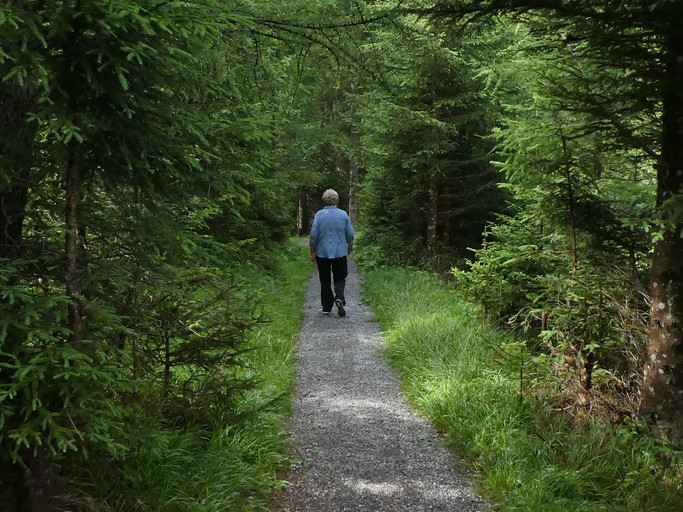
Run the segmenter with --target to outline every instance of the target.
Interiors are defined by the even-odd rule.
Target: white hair
[[[339,201],[339,194],[335,190],[331,189],[327,189],[323,194],[322,198],[325,205],[328,206],[336,206]]]

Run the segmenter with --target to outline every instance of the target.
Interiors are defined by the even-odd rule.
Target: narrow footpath
[[[474,512],[489,510],[474,493],[466,477],[454,470],[451,456],[439,441],[440,436],[431,425],[408,406],[401,392],[399,380],[381,353],[382,345],[379,326],[373,322],[370,309],[361,303],[359,275],[355,263],[350,260],[347,284],[347,317],[340,318],[334,309],[331,316],[322,316],[319,299],[320,289],[316,273],[309,280],[305,309],[305,318],[298,349],[299,359],[298,382],[295,392],[292,422],[294,456],[301,461],[289,477],[291,484],[277,499],[275,509],[280,512],[393,511],[417,512],[425,511]]]

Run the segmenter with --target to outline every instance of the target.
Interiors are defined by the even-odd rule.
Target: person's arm
[[[345,234],[347,243],[347,254],[351,254],[353,250],[353,244],[355,233],[351,223],[350,219],[347,219],[345,230]]]
[[[314,220],[309,240],[310,256],[312,262],[315,262],[317,242],[318,242],[318,216],[316,213]]]

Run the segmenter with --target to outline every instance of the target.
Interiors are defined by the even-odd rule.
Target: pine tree
[[[571,0],[567,2],[511,0],[492,0],[485,2],[455,1],[436,2],[431,8],[418,7],[411,11],[454,19],[472,21],[496,13],[505,12],[538,21],[543,34],[565,34],[566,44],[574,46],[576,57],[597,67],[604,66],[621,71],[620,82],[627,85],[630,101],[626,107],[631,113],[658,114],[662,126],[658,147],[654,149],[622,122],[623,114],[610,108],[620,100],[612,98],[611,90],[589,91],[581,110],[597,112],[602,122],[619,131],[623,148],[635,149],[646,153],[657,160],[657,193],[655,220],[662,226],[654,245],[651,285],[652,309],[648,352],[640,413],[662,428],[675,443],[683,443],[683,329],[681,321],[683,317],[683,249],[681,203],[683,149],[682,108],[683,75],[680,59],[683,51],[683,6],[675,0],[664,0],[648,3],[629,1],[607,6],[605,2]]]
[[[188,260],[207,266],[238,251],[225,247],[208,234],[208,219],[228,204],[235,205],[233,215],[249,211],[249,188],[263,182],[258,172],[266,168],[265,150],[270,147],[269,118],[250,106],[246,97],[227,93],[225,34],[247,24],[244,17],[233,15],[222,2],[59,1],[53,2],[10,2],[0,7],[0,70],[2,74],[0,128],[1,255],[0,382],[2,482],[14,481],[18,510],[47,510],[55,462],[99,450],[111,458],[126,448],[120,444],[123,409],[117,399],[128,385],[125,362],[136,355],[132,338],[143,342],[147,322],[154,328],[158,319],[146,316],[155,311],[141,297],[156,297],[159,312],[173,310],[158,283],[161,275],[187,292],[175,301],[179,317],[195,312],[199,328],[169,332],[169,357],[162,366],[167,380],[178,361],[201,367],[217,357],[216,345],[236,354],[251,312],[241,311],[233,315],[224,307],[219,328],[216,317],[198,311],[197,301],[227,294],[182,272]],[[282,231],[282,224],[266,227],[259,236],[266,238]],[[233,228],[227,240],[254,238]],[[154,381],[156,369],[136,375]],[[170,398],[170,381],[163,389]],[[217,385],[230,387],[228,378]]]

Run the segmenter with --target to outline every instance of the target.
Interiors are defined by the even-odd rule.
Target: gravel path
[[[451,456],[439,442],[439,435],[429,423],[410,409],[402,395],[397,377],[382,355],[378,324],[373,323],[371,311],[360,302],[360,284],[356,265],[350,261],[347,283],[347,317],[339,318],[334,308],[332,316],[323,316],[320,311],[318,278],[315,273],[309,282],[304,323],[298,348],[299,358],[298,384],[295,392],[292,422],[294,453],[301,461],[290,476],[291,485],[276,501],[275,510],[283,512],[390,511],[448,511],[471,512],[487,510],[486,506],[475,494],[464,476],[454,470]]]

